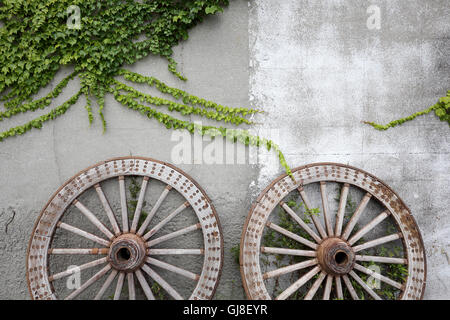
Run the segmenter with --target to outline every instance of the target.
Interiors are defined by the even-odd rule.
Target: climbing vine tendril
[[[364,123],[372,126],[378,130],[386,130],[393,127],[400,125],[408,121],[415,119],[416,117],[431,113],[433,110],[436,116],[442,121],[446,122],[450,125],[450,89],[445,97],[440,98],[438,102],[434,105],[422,111],[417,112],[407,117],[392,121],[385,125],[378,124],[374,122],[364,121]]]
[[[187,80],[177,69],[177,63],[172,57],[174,45],[188,38],[188,30],[203,20],[206,16],[222,12],[229,0],[145,0],[141,1],[129,0],[2,0],[0,5],[0,99],[5,107],[0,112],[0,122],[17,114],[49,108],[52,102],[76,76],[80,79],[81,89],[65,102],[47,113],[24,124],[0,133],[0,141],[10,137],[21,135],[34,128],[41,128],[46,122],[62,115],[79,100],[81,95],[85,96],[88,121],[92,124],[96,113],[100,118],[105,131],[107,124],[105,117],[105,95],[110,94],[122,105],[160,122],[169,129],[185,129],[192,133],[197,130],[203,135],[222,136],[246,145],[263,146],[277,153],[281,164],[292,178],[291,172],[280,149],[273,141],[252,135],[247,130],[210,126],[201,126],[190,121],[178,119],[164,111],[177,112],[183,115],[195,115],[233,125],[252,124],[246,117],[262,111],[249,108],[231,108],[192,95],[182,90],[170,87],[156,78],[144,76],[124,69],[124,65],[130,65],[150,55],[160,56],[167,59],[169,71],[182,81]],[[34,96],[51,83],[58,71],[65,66],[70,66],[75,70],[64,79],[48,94],[42,98],[33,100]],[[116,77],[122,77],[129,82],[153,86],[161,93],[171,95],[177,102],[143,93],[119,81]],[[68,27],[72,22],[70,9],[75,6],[80,9],[79,26],[75,28]],[[95,112],[93,103],[94,99],[98,104]]]

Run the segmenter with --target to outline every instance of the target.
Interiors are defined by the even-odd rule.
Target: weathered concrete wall
[[[360,167],[386,181],[410,207],[422,231],[428,254],[428,284],[425,298],[450,298],[449,229],[450,144],[448,128],[431,115],[386,132],[379,132],[361,124],[360,120],[375,120],[385,122],[425,108],[446,93],[450,80],[449,42],[450,24],[447,20],[450,13],[446,1],[328,1],[254,1],[234,0],[224,14],[209,19],[191,31],[190,39],[175,49],[179,68],[190,80],[184,84],[169,74],[165,61],[157,58],[148,58],[128,68],[143,74],[156,76],[170,84],[202,97],[233,106],[257,105],[269,113],[259,120],[265,124],[256,129],[266,136],[270,133],[285,152],[288,161],[292,166],[321,161],[343,162]],[[7,140],[0,145],[0,248],[2,255],[0,266],[0,298],[21,299],[28,297],[25,275],[25,257],[28,240],[39,212],[52,193],[71,176],[82,169],[102,160],[117,156],[138,155],[173,162],[171,153],[177,142],[171,140],[172,132],[132,111],[126,110],[109,96],[106,101],[105,115],[108,122],[108,131],[103,135],[99,119],[89,128],[83,98],[63,117],[22,137]],[[243,298],[239,270],[230,251],[239,243],[242,226],[251,204],[268,183],[282,172],[275,155],[260,150],[257,156],[258,165],[244,164],[222,165],[178,164],[204,188],[212,200],[222,222],[225,244],[225,263],[216,298]],[[377,4],[381,11],[381,30],[369,30],[366,25],[368,6]],[[0,124],[2,130],[31,118],[36,114],[22,116]],[[77,90],[78,84],[74,80],[54,105],[62,102]],[[64,77],[71,70],[62,70],[53,84]]]
[[[106,98],[105,116],[108,124],[108,131],[103,135],[99,116],[90,128],[83,98],[63,117],[46,125],[42,130],[35,130],[22,137],[5,141],[0,147],[0,170],[1,174],[0,201],[0,248],[2,255],[0,266],[0,298],[22,299],[29,297],[25,276],[25,264],[26,248],[35,221],[40,211],[53,193],[68,179],[81,170],[100,161],[114,157],[131,155],[152,157],[163,161],[172,162],[171,155],[173,147],[180,142],[171,141],[172,131],[116,103],[112,96]],[[168,72],[166,60],[151,57],[127,68],[142,74],[155,76],[169,84],[199,96],[231,106],[248,106],[248,4],[244,1],[235,1],[224,14],[209,18],[190,32],[190,40],[177,47],[175,57],[179,64],[179,70],[190,79],[185,84]],[[247,195],[249,182],[253,180],[257,172],[248,165],[199,165],[180,164],[179,166],[196,180],[211,197],[222,222],[226,246],[223,274],[216,298],[243,298],[238,267],[229,249],[239,243],[241,229],[251,200]],[[76,79],[52,105],[56,106],[75,93],[79,86]],[[37,114],[20,116],[12,121],[0,123],[0,130],[35,117]],[[57,84],[71,70],[62,70],[52,85]],[[5,233],[5,227],[14,213],[15,217]],[[141,90],[149,90],[142,85]],[[52,90],[46,87],[45,93]]]
[[[447,1],[356,1],[351,0],[331,1],[280,1],[262,0],[252,3],[250,11],[250,98],[254,104],[262,106],[268,113],[264,123],[278,131],[280,148],[286,151],[288,162],[293,166],[322,161],[347,163],[373,173],[396,190],[410,208],[424,237],[428,261],[428,280],[425,298],[431,299],[450,298],[450,233],[449,198],[450,178],[450,148],[449,127],[430,115],[386,132],[380,132],[360,123],[361,119],[385,123],[425,108],[437,102],[437,97],[444,96],[450,84],[450,25],[447,20],[450,12]],[[280,173],[275,161],[272,166],[263,166],[258,173],[258,191]],[[370,5],[376,5],[381,12],[380,29],[369,30],[367,20],[372,15],[366,12]]]

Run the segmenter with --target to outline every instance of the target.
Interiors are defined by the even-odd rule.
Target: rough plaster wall
[[[100,161],[114,157],[131,155],[152,157],[163,161],[172,162],[171,151],[179,142],[171,140],[172,132],[159,124],[119,105],[111,96],[107,96],[105,110],[109,130],[103,135],[99,116],[89,128],[84,97],[62,117],[48,124],[41,130],[35,130],[19,138],[6,140],[0,147],[0,248],[2,255],[0,262],[0,299],[29,299],[25,276],[25,260],[27,244],[39,212],[54,192],[68,179],[81,170]],[[185,84],[167,71],[167,62],[163,59],[150,57],[126,68],[143,74],[154,76],[173,86],[184,89],[193,94],[230,106],[248,106],[248,3],[240,0],[234,2],[223,14],[211,17],[190,31],[190,40],[175,48],[175,57],[179,64],[179,70],[190,79]],[[256,172],[251,165],[204,165],[181,164],[177,165],[190,175],[204,188],[211,199],[222,222],[225,245],[225,257],[222,279],[215,298],[243,298],[239,270],[229,249],[239,243],[242,225],[250,205],[248,197],[248,183],[255,179]],[[0,131],[37,116],[43,111],[32,114],[22,115],[13,120],[0,123]],[[75,79],[52,106],[56,106],[75,93],[80,86]],[[62,70],[51,85],[55,85],[71,70]],[[15,210],[15,217],[5,233],[5,226],[13,215]],[[50,87],[43,90],[41,96],[50,91]],[[138,86],[143,90],[149,90],[144,86]]]
[[[190,80],[183,84],[168,73],[166,61],[156,58],[148,58],[128,68],[143,74],[153,75],[177,87],[183,88],[199,96],[233,106],[256,105],[269,112],[261,121],[268,124],[255,129],[264,136],[270,135],[285,151],[289,163],[294,166],[319,161],[336,161],[358,166],[378,176],[395,189],[410,207],[423,233],[428,254],[428,284],[425,298],[449,298],[449,238],[448,195],[450,170],[448,129],[431,115],[387,132],[378,132],[359,123],[366,119],[385,122],[427,107],[444,95],[449,84],[448,38],[450,26],[447,20],[450,13],[445,1],[342,1],[254,1],[234,0],[224,14],[209,19],[191,31],[189,40],[174,50],[180,69]],[[89,128],[83,98],[63,117],[25,136],[3,142],[0,147],[0,249],[3,254],[0,264],[0,299],[28,299],[25,277],[25,250],[35,221],[40,210],[55,190],[76,172],[99,161],[116,156],[141,155],[171,162],[171,152],[177,142],[171,141],[172,132],[132,111],[126,110],[108,96],[105,113],[109,130],[103,135],[99,119]],[[251,204],[270,181],[282,172],[275,155],[261,151],[255,156],[259,165],[178,165],[203,186],[211,198],[222,221],[225,244],[225,263],[216,299],[243,298],[239,271],[230,250],[239,243],[242,226]],[[365,26],[367,17],[366,10],[370,4],[378,4],[382,11],[382,29],[370,32]],[[13,120],[0,123],[0,131],[35,117],[38,113],[31,115],[22,115]],[[53,104],[61,103],[77,91],[78,85],[75,80]],[[52,85],[56,85],[71,70],[62,70]],[[50,91],[50,87],[43,90],[42,95]]]
[[[436,102],[438,97],[445,95],[450,83],[450,41],[449,7],[447,1],[361,1],[351,0],[329,1],[281,1],[262,0],[251,3],[249,20],[250,48],[250,98],[253,104],[260,106],[269,113],[263,122],[279,135],[278,141],[292,166],[325,161],[347,163],[361,168],[376,175],[397,191],[412,211],[424,238],[428,261],[428,280],[425,299],[450,299],[450,241],[449,191],[450,185],[450,142],[448,126],[430,115],[386,132],[380,132],[360,123],[361,119],[384,123],[426,108]],[[271,165],[264,164],[258,175],[257,190],[263,189],[281,171],[276,162]],[[365,24],[369,16],[366,11],[370,5],[377,5],[381,12],[381,30],[369,30]]]

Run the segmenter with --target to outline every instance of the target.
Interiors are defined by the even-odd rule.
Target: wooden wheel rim
[[[407,279],[403,286],[400,299],[423,299],[426,282],[426,258],[424,244],[418,227],[409,209],[394,191],[378,178],[360,169],[347,165],[335,163],[316,163],[294,168],[292,172],[297,182],[295,185],[290,177],[284,174],[275,179],[259,196],[250,210],[243,228],[240,246],[240,264],[241,276],[246,294],[249,299],[258,299],[267,300],[272,298],[266,289],[259,261],[261,249],[261,238],[268,219],[276,206],[291,192],[298,188],[312,183],[329,182],[336,182],[349,185],[364,190],[375,198],[389,211],[402,235],[402,240],[405,251],[405,258],[407,259],[408,273]],[[318,271],[322,269],[317,266]]]
[[[31,297],[35,300],[39,299],[52,300],[57,299],[53,286],[49,280],[48,267],[48,250],[58,223],[66,210],[82,193],[103,181],[122,176],[141,176],[161,181],[175,190],[182,195],[193,209],[199,221],[197,225],[202,232],[204,248],[200,249],[204,257],[202,271],[200,275],[196,277],[197,284],[189,299],[198,300],[212,298],[218,285],[221,274],[223,262],[223,237],[219,218],[209,198],[199,184],[180,169],[170,164],[149,158],[141,157],[120,157],[98,163],[82,171],[70,179],[56,191],[42,210],[34,226],[28,247],[27,254],[26,270],[28,287]]]

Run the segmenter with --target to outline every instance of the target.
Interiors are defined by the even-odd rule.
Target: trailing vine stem
[[[143,115],[157,120],[161,123],[165,125],[167,129],[184,129],[188,131],[192,134],[196,131],[201,135],[206,135],[213,138],[220,136],[227,138],[234,143],[239,142],[249,147],[249,145],[258,147],[262,146],[266,147],[269,152],[272,148],[277,153],[280,163],[291,178],[294,179],[291,171],[279,146],[270,140],[253,135],[247,130],[239,129],[231,129],[222,127],[206,126],[188,121],[181,120],[167,114],[159,112],[151,107],[139,103],[135,100],[135,96],[133,93],[121,94],[120,91],[126,89],[126,86],[117,81],[117,85],[113,90],[114,98],[120,103],[130,109],[138,111]]]
[[[28,122],[25,124],[20,126],[14,127],[1,133],[0,134],[0,142],[9,137],[18,136],[16,135],[21,135],[34,128],[41,129],[44,123],[50,120],[53,120],[67,112],[68,109],[78,101],[78,99],[82,92],[80,90],[73,96],[63,104],[57,107],[48,113]]]
[[[0,121],[13,116],[20,113],[25,113],[29,111],[35,111],[39,109],[43,109],[50,105],[53,99],[59,96],[63,89],[63,88],[67,86],[68,82],[76,76],[76,72],[73,72],[68,76],[61,81],[51,92],[42,98],[29,103],[24,104],[20,106],[13,107],[3,112],[0,112]]]
[[[175,98],[177,100],[181,98],[185,104],[197,105],[201,106],[205,108],[210,108],[214,109],[219,112],[234,114],[240,113],[244,116],[250,114],[259,113],[263,113],[263,111],[255,109],[243,108],[233,108],[221,105],[211,101],[207,101],[198,97],[192,95],[182,90],[168,86],[157,79],[153,77],[147,77],[124,69],[120,69],[117,75],[122,75],[127,80],[140,84],[144,83],[150,86],[155,86],[160,92],[168,94]]]
[[[97,102],[97,111],[105,132],[107,124],[105,117],[105,94],[112,94],[120,104],[138,111],[149,118],[154,118],[170,129],[185,129],[192,133],[196,130],[203,135],[227,137],[231,141],[259,147],[263,146],[276,152],[281,164],[292,178],[292,174],[279,147],[273,141],[250,134],[248,130],[201,125],[178,119],[162,111],[160,107],[186,115],[194,115],[237,126],[255,124],[246,117],[263,111],[250,108],[231,108],[190,94],[182,90],[168,86],[160,80],[123,69],[126,64],[131,65],[149,55],[158,55],[167,59],[169,70],[179,79],[187,81],[176,69],[177,63],[172,57],[173,47],[188,37],[188,30],[208,16],[220,12],[228,5],[228,0],[145,0],[141,1],[127,0],[122,1],[110,0],[42,0],[6,0],[0,2],[0,21],[4,24],[0,29],[0,97],[5,109],[0,111],[0,121],[21,113],[32,112],[49,107],[52,102],[75,77],[79,77],[81,88],[77,93],[61,105],[21,126],[17,126],[0,133],[0,141],[10,137],[21,135],[34,128],[41,128],[46,122],[62,115],[83,95],[87,98],[85,107],[90,125],[94,121],[93,100]],[[48,94],[42,98],[32,101],[33,97],[53,80],[56,74],[64,66],[72,66],[74,71],[64,79]],[[115,77],[121,77],[130,82],[154,86],[160,93],[171,95],[177,102],[141,92],[119,81]],[[68,28],[68,20],[72,18],[68,8],[73,5],[78,6],[81,14],[78,28]],[[159,108],[144,105],[139,102]]]
[[[374,122],[364,121],[363,123],[370,125],[378,130],[386,130],[393,127],[400,125],[408,121],[415,119],[416,117],[428,114],[434,111],[436,116],[442,121],[446,121],[450,125],[450,89],[445,97],[440,98],[438,102],[434,105],[422,111],[417,112],[407,117],[392,121],[385,125],[378,124]]]
[[[158,106],[167,106],[169,111],[177,111],[184,115],[196,114],[207,118],[212,119],[219,121],[230,122],[236,125],[239,125],[243,123],[248,124],[254,124],[247,119],[233,114],[229,115],[225,113],[221,112],[208,111],[207,109],[195,107],[173,102],[169,100],[157,97],[154,97],[148,94],[143,93],[116,80],[114,80],[117,89],[125,90],[125,91],[129,92],[129,95],[140,100],[142,102],[146,102],[153,105]]]

